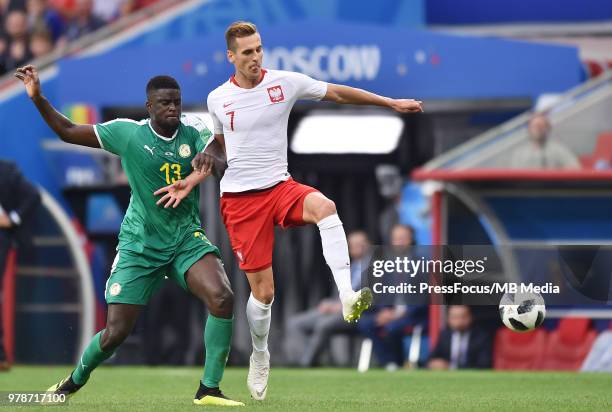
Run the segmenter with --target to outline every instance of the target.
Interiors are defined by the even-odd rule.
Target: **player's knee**
[[[131,330],[129,328],[122,326],[116,326],[108,325],[100,340],[100,346],[102,350],[106,352],[115,350],[129,336]]]
[[[266,304],[271,304],[274,298],[274,285],[261,285],[257,289],[257,291],[253,290],[252,292],[254,297],[260,302]]]
[[[222,317],[226,317],[231,316],[233,310],[234,298],[233,291],[228,287],[222,287],[212,293],[212,297],[209,303],[209,310],[213,315]]]
[[[325,218],[326,217],[333,215],[337,213],[336,205],[335,204],[332,200],[326,199],[325,198],[318,206],[316,211],[316,215],[317,221]]]

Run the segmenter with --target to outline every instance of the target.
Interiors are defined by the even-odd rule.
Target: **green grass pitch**
[[[267,399],[263,402],[256,402],[250,399],[245,385],[246,369],[228,368],[222,387],[227,396],[244,401],[250,410],[287,412],[303,410],[318,411],[471,411],[556,411],[612,411],[612,374],[581,374],[577,373],[468,371],[452,372],[402,371],[391,373],[380,370],[373,370],[363,374],[348,369],[312,369],[308,370],[272,368]],[[221,410],[229,409],[197,406],[191,403],[201,372],[199,368],[103,367],[93,373],[90,382],[65,406],[50,406],[54,411],[193,411],[198,409]],[[71,367],[40,367],[18,366],[9,372],[0,374],[0,391],[41,391],[66,375]],[[31,411],[50,407],[15,407],[0,405],[0,412],[12,410]]]

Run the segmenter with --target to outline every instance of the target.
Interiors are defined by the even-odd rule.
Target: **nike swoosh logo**
[[[235,102],[231,102],[229,103],[225,103],[223,104],[223,108],[224,108],[228,107],[234,103]]]

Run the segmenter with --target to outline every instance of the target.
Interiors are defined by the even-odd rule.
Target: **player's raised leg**
[[[109,304],[108,309],[106,327],[93,337],[80,358],[78,363],[72,373],[68,376],[49,388],[47,391],[70,396],[79,390],[88,380],[93,370],[114,353],[116,349],[127,337],[131,332],[142,307],[141,305],[125,304],[118,304]]]
[[[274,298],[274,287],[272,266],[263,270],[246,273],[251,289],[251,294],[247,303],[247,307],[246,311],[253,345],[253,350],[249,364],[249,370],[247,378],[247,386],[254,400],[264,400],[267,394],[270,365],[270,355],[268,349],[268,339],[271,321],[271,309]]]
[[[191,266],[185,275],[185,279],[190,291],[197,297],[206,304],[209,312],[204,331],[204,345],[206,351],[204,373],[194,400],[194,404],[203,405],[230,406],[244,406],[244,404],[227,398],[220,390],[220,383],[222,379],[230,349],[233,327],[233,293],[228,279],[221,263],[217,256],[212,253],[208,253],[201,259]]]
[[[372,294],[369,288],[364,288],[356,292],[351,288],[350,261],[347,241],[342,222],[338,215],[334,202],[327,198],[319,192],[311,192],[304,198],[303,211],[303,221],[310,223],[315,223],[319,227],[322,243],[323,253],[326,261],[332,272],[334,280],[338,289],[340,298],[343,305],[343,316],[348,323],[358,320],[362,312],[370,306],[372,301]]]

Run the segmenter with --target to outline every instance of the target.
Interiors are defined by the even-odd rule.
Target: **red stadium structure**
[[[547,333],[543,329],[539,329],[525,333],[518,333],[505,328],[500,328],[496,334],[494,344],[494,356],[493,363],[495,369],[506,370],[526,370],[537,369],[544,355]]]
[[[578,370],[589,352],[598,333],[590,327],[591,323],[590,319],[580,318],[565,318],[560,321],[558,328],[549,333],[544,351],[545,355],[540,364],[541,369],[552,370]]]

